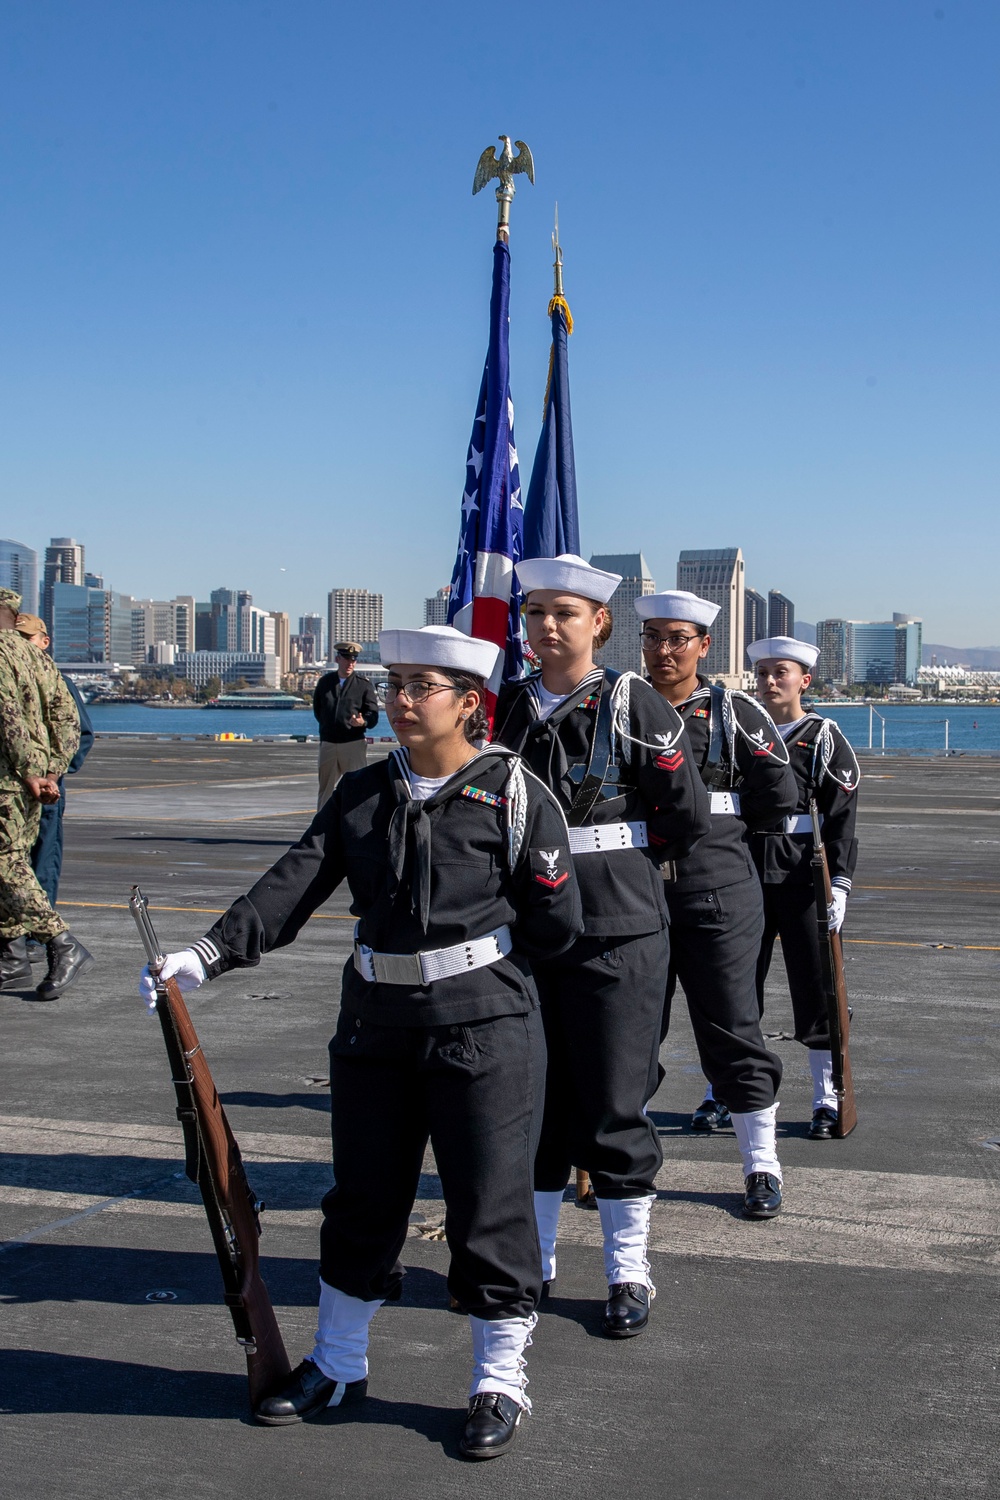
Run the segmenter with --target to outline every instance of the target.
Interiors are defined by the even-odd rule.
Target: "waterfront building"
[[[746,587],[744,591],[744,651],[755,641],[766,637],[768,633],[767,599],[755,589]]]
[[[782,636],[795,638],[795,615],[793,602],[777,590],[771,589],[768,594],[768,621],[767,636],[772,637]]]
[[[297,670],[306,667],[310,667],[318,664],[315,652],[315,637],[310,634],[296,634],[291,637],[290,644],[290,655],[293,666]]]
[[[325,635],[325,626],[323,618],[320,614],[310,613],[299,617],[298,626],[298,637],[311,636],[314,642],[309,660],[318,663],[326,660],[328,647]]]
[[[12,589],[22,596],[22,608],[24,612],[33,613],[40,610],[38,553],[33,549],[12,539],[0,539],[0,587]]]
[[[818,621],[816,627],[816,644],[819,648],[820,653],[815,669],[814,676],[816,683],[844,685],[847,681],[848,663],[848,644],[849,622],[839,617]]]
[[[58,662],[111,662],[124,666],[132,666],[132,599],[110,590],[89,588],[82,584],[56,582],[49,583],[50,611],[48,622],[54,659]]]
[[[43,573],[40,596],[41,615],[52,628],[53,597],[52,590],[56,583],[85,587],[85,548],[72,538],[51,538],[44,555]]]
[[[290,621],[287,612],[271,611],[271,618],[274,623],[274,652],[278,659],[280,677],[283,679],[290,669]]]
[[[383,595],[363,588],[334,588],[328,595],[327,645],[330,652],[338,641],[353,641],[362,644],[376,641],[383,627]]]
[[[424,626],[434,625],[438,626],[448,624],[447,617],[450,595],[450,584],[439,589],[434,596],[425,599],[424,616]]]
[[[744,558],[739,547],[681,551],[677,567],[677,589],[691,592],[720,606],[720,611],[710,632],[711,644],[703,666],[704,673],[712,680],[722,680],[725,686],[742,687],[745,680],[744,660],[745,598]]]
[[[262,685],[278,688],[278,658],[273,654],[252,652],[199,650],[192,653],[178,653],[176,659],[177,672],[199,690],[216,677],[224,684],[237,681],[241,678],[251,685]]]
[[[635,599],[655,593],[655,584],[642,553],[632,554],[597,554],[590,557],[590,565],[601,570],[621,575],[622,580],[609,601],[614,623],[611,638],[605,647],[596,653],[595,660],[600,664],[618,671],[632,671],[643,674],[644,668],[639,636],[641,628],[633,606]]]
[[[132,661],[136,666],[157,659],[149,654],[159,644],[175,647],[175,651],[189,652],[195,649],[195,600],[193,596],[178,596],[171,600],[132,599]]]
[[[922,622],[919,618],[895,612],[891,621],[848,621],[847,680],[851,685],[900,683],[911,686],[916,684],[921,664],[922,642]]]

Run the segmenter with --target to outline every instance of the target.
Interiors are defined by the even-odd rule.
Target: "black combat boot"
[[[8,940],[0,939],[0,991],[13,990],[25,987],[25,982],[31,980],[31,966],[28,958],[26,937],[22,936]]]
[[[45,979],[37,986],[36,993],[40,1000],[54,1000],[66,990],[74,981],[93,967],[96,961],[86,948],[67,930],[52,939],[46,945],[48,953],[48,971]]]

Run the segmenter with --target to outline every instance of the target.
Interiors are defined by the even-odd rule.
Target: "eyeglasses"
[[[420,680],[413,680],[404,684],[385,683],[380,685],[378,692],[383,702],[387,704],[395,701],[398,696],[404,695],[411,704],[420,703],[432,694],[447,690],[462,691],[451,684],[438,684]]]
[[[655,652],[664,647],[671,653],[679,653],[684,650],[691,641],[703,639],[697,634],[674,633],[662,637],[654,631],[644,630],[639,633],[642,648],[650,652]]]

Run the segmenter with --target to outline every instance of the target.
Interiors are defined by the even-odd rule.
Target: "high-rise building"
[[[849,622],[841,618],[830,618],[816,623],[816,644],[821,651],[813,674],[817,682],[833,685],[846,683],[848,674],[848,648]]]
[[[891,621],[847,621],[846,680],[853,685],[916,684],[922,656],[922,622],[919,618],[895,612]]]
[[[746,587],[744,593],[744,644],[745,650],[755,641],[765,638],[768,634],[768,607],[766,598],[756,590]]]
[[[327,659],[328,643],[325,636],[325,627],[323,618],[320,614],[310,613],[299,617],[298,626],[298,637],[311,636],[313,640],[312,654],[309,659],[314,663],[319,663]]]
[[[124,666],[132,665],[132,599],[109,590],[90,589],[85,586],[57,582],[50,583],[51,608],[49,624],[53,656],[57,662],[112,662]]]
[[[338,641],[350,640],[362,644],[376,641],[383,627],[383,594],[360,588],[335,588],[328,594],[328,627],[327,640],[330,653]]]
[[[655,593],[655,584],[642,553],[634,554],[597,554],[590,557],[591,566],[612,573],[620,574],[622,579],[609,602],[613,618],[612,635],[606,646],[595,655],[600,664],[618,671],[643,672],[643,661],[639,636],[641,627],[633,605],[637,598]]]
[[[38,555],[34,549],[11,539],[1,539],[0,544],[0,587],[12,589],[22,596],[22,609],[27,613],[34,613],[40,609]]]
[[[296,669],[317,664],[317,659],[315,655],[315,637],[310,634],[293,634],[290,640],[290,655],[291,663]]]
[[[290,621],[287,612],[271,611],[271,617],[274,622],[274,651],[278,659],[280,677],[282,678],[290,671]]]
[[[795,616],[793,602],[777,590],[771,589],[768,594],[768,621],[767,636],[772,637],[780,636],[794,637]]]
[[[45,551],[40,599],[42,616],[50,625],[53,607],[52,587],[57,583],[75,586],[85,586],[85,572],[84,547],[73,538],[51,538]]]
[[[221,588],[211,591],[209,604],[198,603],[196,607],[196,649],[229,652],[244,652],[263,649],[258,646],[251,646],[252,642],[260,640],[263,627],[257,618],[268,613],[253,606],[252,594],[248,591]]]
[[[425,599],[424,620],[424,625],[446,625],[450,594],[450,584],[439,589],[434,596]]]
[[[720,611],[710,631],[711,644],[702,670],[711,678],[729,678],[733,687],[741,681],[744,669],[745,587],[743,555],[740,547],[681,551],[677,568],[677,588],[718,604]]]
[[[156,645],[172,646],[178,652],[189,652],[195,650],[195,601],[193,596],[179,596],[171,600],[132,599],[132,662],[137,665],[158,659],[150,654]]]

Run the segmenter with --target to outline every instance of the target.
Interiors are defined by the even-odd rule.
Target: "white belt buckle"
[[[712,791],[710,795],[711,801],[710,810],[712,814],[739,815],[740,811],[739,797],[737,793],[722,791]]]
[[[390,954],[378,953],[357,942],[355,948],[355,967],[368,982],[410,986],[426,984],[420,954]]]

